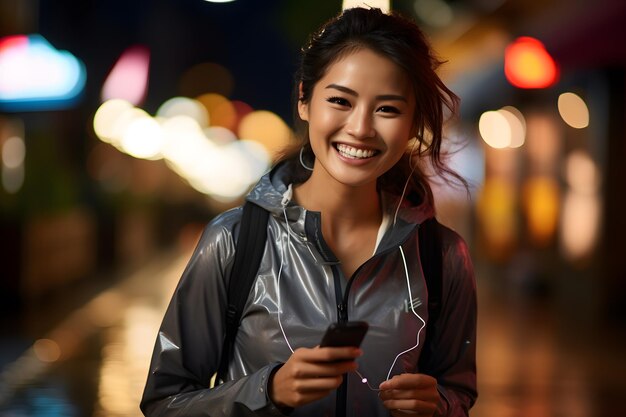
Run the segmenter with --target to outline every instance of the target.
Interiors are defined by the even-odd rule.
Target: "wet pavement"
[[[140,268],[119,275],[111,285],[96,285],[31,309],[18,319],[3,322],[0,342],[0,416],[98,416],[141,416],[138,406],[157,329],[172,292],[189,256],[189,251],[173,251],[160,254]],[[623,401],[626,386],[625,335],[622,331],[594,325],[592,320],[555,312],[549,304],[503,295],[499,288],[479,272],[479,321],[478,354],[479,399],[471,414],[475,417],[512,417],[521,416],[544,417],[583,417],[626,416],[626,407]]]

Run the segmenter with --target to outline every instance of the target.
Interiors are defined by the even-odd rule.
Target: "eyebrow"
[[[325,87],[327,89],[335,89],[337,90],[353,96],[358,98],[358,93],[350,88],[341,85],[335,84],[330,84]],[[404,96],[392,94],[384,94],[376,96],[376,100],[396,100],[405,102],[409,102]]]

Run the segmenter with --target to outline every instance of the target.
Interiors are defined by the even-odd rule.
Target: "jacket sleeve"
[[[444,226],[443,235],[443,254],[441,310],[429,337],[433,337],[431,362],[426,372],[437,379],[441,399],[439,407],[435,415],[450,417],[467,416],[477,397],[476,376],[476,328],[477,316],[476,285],[473,267],[467,245],[459,235]]]
[[[140,408],[146,416],[242,416],[246,415],[265,416],[283,415],[271,402],[267,394],[267,385],[271,372],[278,364],[269,364],[255,372],[236,380],[226,382],[215,388],[210,388],[210,381],[219,366],[222,351],[227,293],[226,277],[230,272],[234,258],[234,247],[232,235],[224,226],[214,221],[206,227],[173,295],[158,332]]]

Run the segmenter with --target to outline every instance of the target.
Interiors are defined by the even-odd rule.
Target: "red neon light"
[[[555,84],[558,79],[559,71],[554,60],[546,50],[544,45],[537,39],[529,37],[521,37],[505,48],[505,60],[504,69],[507,80],[513,85],[517,87],[530,89],[535,88],[545,88]]]
[[[27,47],[28,43],[28,37],[25,35],[12,35],[0,39],[0,54],[7,50]]]

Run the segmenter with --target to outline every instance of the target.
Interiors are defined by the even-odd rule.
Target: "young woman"
[[[423,170],[426,161],[440,174],[448,173],[439,156],[445,110],[455,110],[457,99],[434,73],[438,63],[417,26],[400,16],[383,14],[379,9],[353,8],[328,22],[303,50],[300,69],[296,78],[297,116],[304,125],[303,143],[263,177],[246,199],[269,211],[267,242],[256,280],[249,294],[232,352],[223,352],[226,297],[242,212],[241,207],[221,214],[207,226],[175,292],[160,329],[141,406],[146,415],[224,416],[241,415],[346,416],[399,416],[410,415],[465,416],[476,399],[475,362],[476,303],[473,270],[466,245],[456,233],[438,224],[441,241],[441,305],[436,322],[430,323],[426,285],[419,248],[419,226],[434,215],[432,193]],[[349,320],[367,321],[370,329],[360,347],[318,347],[327,325]],[[210,380],[219,367],[221,355],[229,355],[227,376],[222,384],[210,389]],[[419,361],[426,338],[431,346],[427,363]]]

